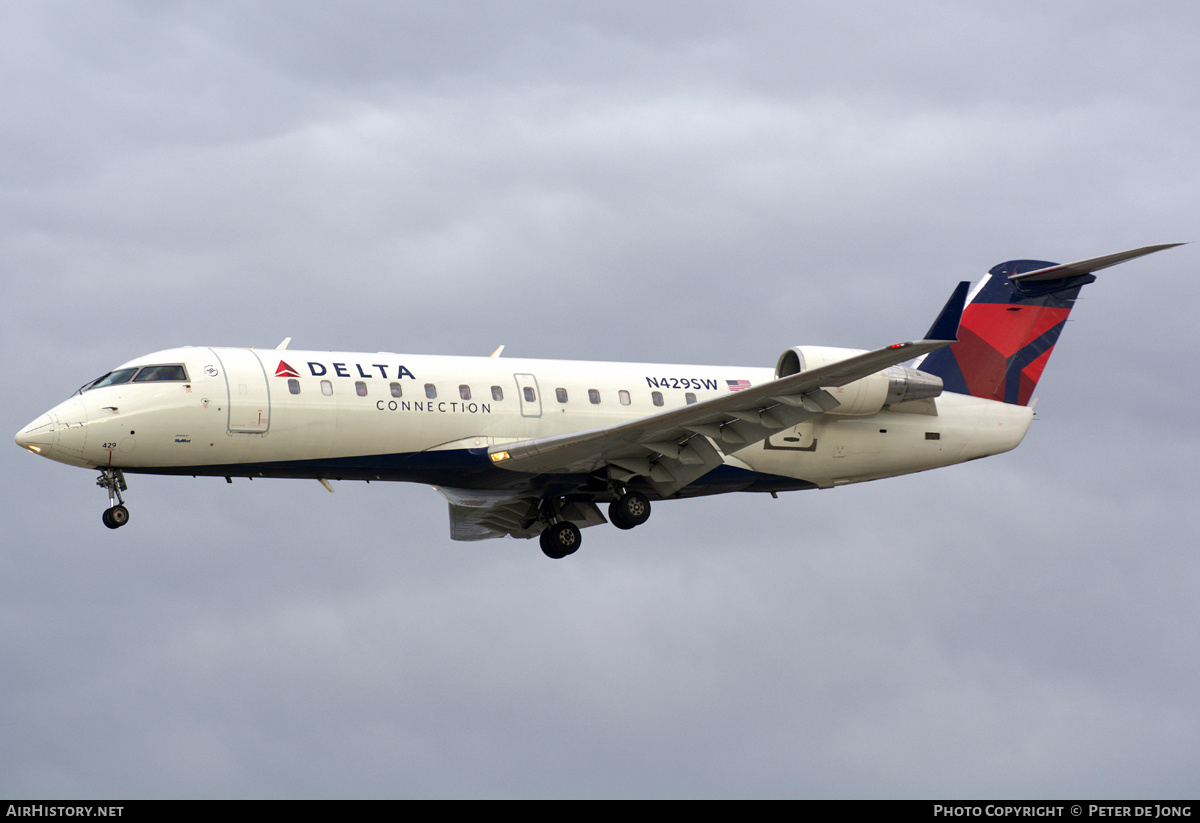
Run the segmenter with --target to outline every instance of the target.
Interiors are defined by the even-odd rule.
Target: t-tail
[[[1092,272],[1181,244],[1167,244],[1146,247],[1068,264],[1029,260],[1013,260],[994,266],[972,292],[959,327],[957,343],[933,352],[916,365],[921,371],[940,376],[947,391],[1027,406],[1081,288],[1096,279]]]

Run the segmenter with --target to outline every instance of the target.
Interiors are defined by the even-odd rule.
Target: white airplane
[[[1008,451],[1020,443],[1032,419],[1031,395],[1081,287],[1096,280],[1092,272],[1178,244],[1148,247],[1064,265],[1022,259],[997,265],[968,295],[969,283],[961,283],[924,338],[871,351],[799,346],[783,351],[774,369],[515,359],[462,357],[287,350],[290,337],[274,350],[179,347],[135,358],[88,384],[16,434],[16,444],[55,461],[101,471],[97,484],[109,492],[104,524],[117,529],[130,518],[122,497],[126,473],[316,479],[332,492],[328,479],[405,481],[432,484],[448,501],[453,540],[538,536],[545,555],[560,559],[580,547],[580,528],[606,522],[598,504],[608,502],[608,521],[626,530],[647,521],[651,501],[738,491],[770,492],[831,487],[927,470]]]

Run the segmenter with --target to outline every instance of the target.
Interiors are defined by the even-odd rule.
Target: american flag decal
[[[750,381],[746,380],[726,380],[729,391],[734,392],[744,390],[751,387]]]

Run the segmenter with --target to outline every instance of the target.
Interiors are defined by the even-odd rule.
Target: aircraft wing
[[[835,408],[840,404],[827,389],[843,386],[954,342],[969,283],[963,283],[956,291],[924,339],[893,345],[716,398],[627,422],[583,431],[490,447],[489,455],[496,467],[532,473],[589,473],[607,467],[611,475],[622,480],[644,475],[662,496],[672,494],[723,463],[723,451],[740,449]]]
[[[537,536],[541,529],[537,517],[540,500],[534,495],[504,491],[473,490],[437,487],[437,491],[448,500],[451,538],[460,541],[470,541],[504,537],[529,538]],[[582,528],[607,522],[594,502],[568,502],[560,507],[559,515]]]

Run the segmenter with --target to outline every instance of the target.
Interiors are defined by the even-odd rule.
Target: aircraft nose
[[[70,456],[76,458],[82,457],[86,442],[87,432],[86,424],[88,418],[85,406],[79,398],[71,398],[53,409],[49,412],[56,418],[57,423],[55,445],[60,460]]]
[[[19,431],[15,437],[15,442],[20,446],[47,457],[54,444],[57,422],[51,414],[44,414]]]
[[[36,453],[54,460],[72,465],[87,465],[84,453],[87,437],[87,410],[79,398],[71,398],[48,411],[17,433],[15,440],[17,444]]]

